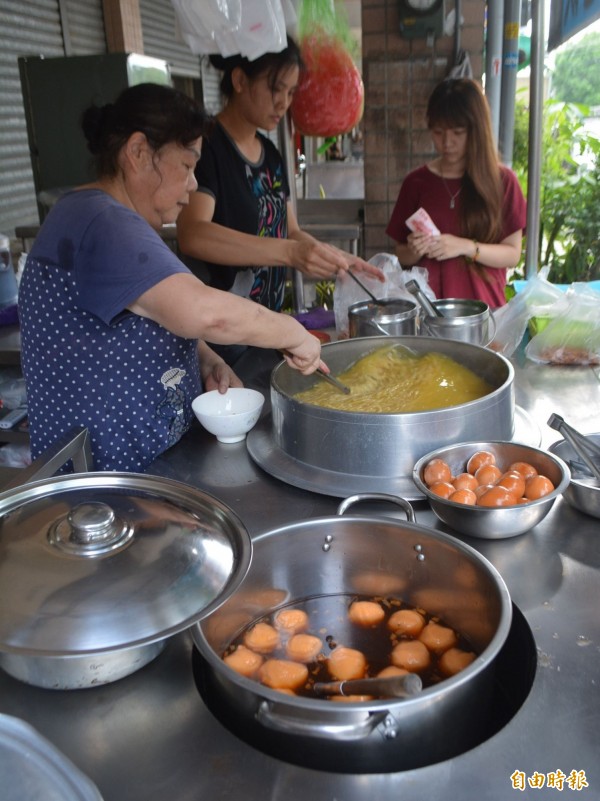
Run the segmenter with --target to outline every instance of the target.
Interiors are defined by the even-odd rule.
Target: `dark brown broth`
[[[331,652],[338,646],[345,646],[362,652],[366,656],[368,666],[365,677],[376,677],[381,670],[391,665],[391,651],[401,640],[413,640],[419,637],[394,634],[387,627],[387,621],[392,614],[401,609],[418,611],[425,618],[425,626],[431,621],[452,628],[437,616],[429,614],[423,609],[406,604],[401,599],[345,594],[316,596],[298,600],[280,607],[268,615],[255,619],[242,630],[229,645],[223,656],[227,656],[243,642],[245,633],[259,623],[266,623],[273,626],[276,615],[284,609],[300,609],[308,615],[309,621],[308,627],[302,632],[316,636],[322,640],[323,646],[317,659],[307,664],[309,679],[304,688],[296,690],[296,695],[314,698],[319,697],[312,688],[315,682],[329,682],[334,680],[329,673],[326,661]],[[379,604],[385,610],[385,616],[381,623],[371,627],[363,627],[352,622],[348,614],[349,606],[356,601],[371,601]],[[448,677],[440,673],[438,666],[439,657],[431,652],[431,664],[426,670],[419,673],[424,688],[434,685]],[[281,646],[264,658],[287,660],[285,645],[291,635],[286,636],[280,630]],[[475,650],[465,637],[455,631],[458,648],[470,652]]]

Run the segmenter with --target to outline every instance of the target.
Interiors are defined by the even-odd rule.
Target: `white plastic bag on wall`
[[[195,54],[219,53],[225,57],[240,53],[251,61],[268,52],[279,52],[287,46],[287,28],[292,29],[297,21],[292,0],[171,0],[175,11],[180,36]]]

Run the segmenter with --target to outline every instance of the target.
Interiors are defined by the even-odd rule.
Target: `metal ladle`
[[[559,432],[563,437],[569,443],[576,453],[583,461],[592,474],[596,479],[597,483],[600,483],[600,468],[593,459],[600,459],[600,448],[575,429],[568,425],[560,415],[553,413],[548,420],[547,423],[550,427]]]
[[[374,295],[372,291],[368,289],[358,277],[348,268],[348,273],[350,276],[357,284],[376,304],[381,305],[385,305],[387,301],[378,298]]]
[[[313,685],[313,690],[320,695],[364,695],[384,697],[410,697],[422,691],[422,680],[417,674],[408,673],[404,675],[378,678],[371,678],[326,682],[318,682]]]

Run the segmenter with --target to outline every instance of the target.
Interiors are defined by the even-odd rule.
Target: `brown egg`
[[[322,642],[319,637],[312,635],[303,633],[299,633],[291,637],[286,646],[286,655],[290,660],[306,663],[314,661],[320,652],[322,647]]]
[[[502,471],[495,465],[490,464],[488,465],[483,465],[477,469],[474,475],[479,484],[495,484],[502,474]]]
[[[525,488],[525,479],[523,475],[517,471],[506,471],[497,482],[497,486],[503,486],[515,495],[517,499],[521,498],[524,494]]]
[[[415,637],[421,632],[425,624],[425,620],[423,616],[415,610],[409,609],[404,609],[396,611],[390,616],[387,622],[387,627],[393,632],[397,634],[411,636]]]
[[[399,676],[406,675],[409,671],[403,668],[398,667],[394,665],[389,665],[381,670],[377,675],[377,677],[382,678],[394,676]]]
[[[485,507],[502,507],[514,505],[517,503],[517,499],[514,494],[504,487],[492,486],[478,498],[477,505]]]
[[[327,661],[327,667],[332,678],[339,680],[344,680],[362,678],[365,674],[367,666],[366,658],[360,651],[343,646],[339,646],[333,650]]]
[[[442,674],[448,677],[458,673],[474,661],[476,657],[475,653],[471,652],[467,652],[455,647],[447,650],[441,657],[438,663],[438,666]]]
[[[299,609],[283,609],[276,614],[274,620],[274,624],[276,628],[287,634],[294,634],[303,631],[307,629],[309,620],[306,612]]]
[[[352,623],[364,627],[374,627],[383,621],[385,617],[385,611],[378,603],[371,601],[355,601],[350,606],[348,610],[348,616]]]
[[[524,496],[530,500],[535,500],[543,497],[552,492],[555,488],[552,482],[546,477],[542,475],[538,475],[532,477],[526,481]]]
[[[410,672],[419,672],[425,669],[429,666],[431,659],[429,651],[423,643],[417,640],[403,640],[394,647],[391,653],[391,661],[393,665],[403,668]]]
[[[440,497],[447,499],[450,495],[456,491],[452,483],[446,482],[436,482],[429,487],[431,492]]]
[[[467,472],[463,472],[457,476],[453,479],[452,483],[456,490],[468,489],[474,491],[477,486],[479,485],[477,479],[471,473]]]
[[[448,497],[449,501],[466,505],[475,505],[477,501],[477,496],[473,490],[467,489],[461,489],[456,491]]]
[[[258,653],[265,654],[270,653],[276,649],[280,643],[280,638],[278,633],[274,627],[266,623],[259,622],[245,633],[243,638],[245,646]]]
[[[440,482],[450,482],[452,478],[451,470],[448,464],[443,459],[437,458],[428,462],[425,466],[423,472],[423,482],[429,486],[435,483]]]
[[[530,478],[538,474],[538,472],[534,466],[526,462],[518,461],[513,463],[509,466],[508,471],[512,471],[515,470],[525,477],[525,479]]]
[[[259,669],[258,675],[261,682],[270,688],[281,690],[294,690],[303,686],[308,681],[308,668],[303,664],[297,662],[277,659],[269,659],[264,662]]]
[[[439,624],[431,620],[425,627],[419,636],[419,641],[425,645],[433,653],[439,655],[450,648],[455,646],[457,642],[457,637],[454,631],[450,628]]]
[[[474,475],[479,468],[485,465],[494,465],[496,460],[494,454],[488,451],[483,450],[475,452],[468,460],[466,467],[467,472]]]
[[[477,487],[474,492],[475,492],[476,498],[479,499],[486,491],[494,486],[493,484],[482,484]]]
[[[263,657],[241,644],[233,651],[222,658],[227,665],[238,673],[249,678],[255,675],[263,662]]]

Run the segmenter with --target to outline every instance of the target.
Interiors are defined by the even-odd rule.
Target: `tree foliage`
[[[564,47],[556,56],[555,67],[552,77],[552,92],[555,99],[569,103],[581,103],[590,106],[600,105],[600,32],[591,32],[582,37],[578,42]]]
[[[542,134],[542,156],[540,190],[540,227],[538,247],[538,266],[550,265],[549,280],[555,283],[568,283],[600,279],[600,141],[585,131],[584,120],[590,110],[583,105],[563,103],[550,99],[544,103]],[[523,99],[517,98],[515,117],[513,166],[525,193],[527,188],[529,112]],[[578,159],[585,151],[588,155],[587,163]]]

